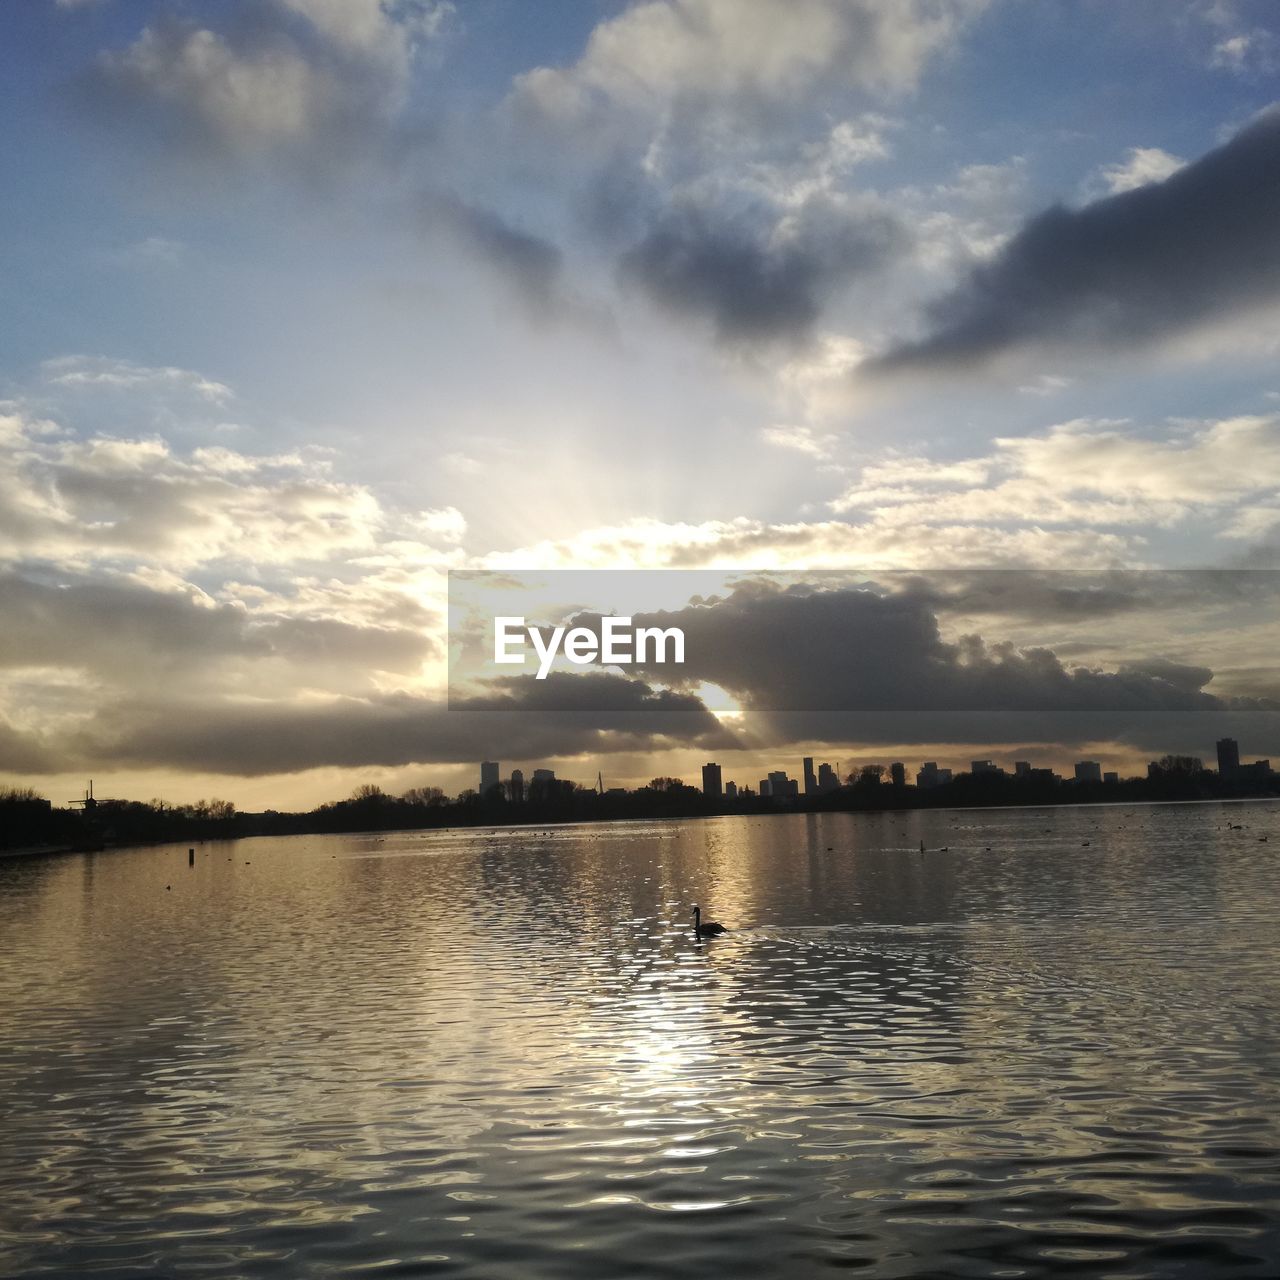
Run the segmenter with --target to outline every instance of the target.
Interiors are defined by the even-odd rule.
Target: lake
[[[361,1276],[576,1277],[801,1276],[845,1269],[867,1277],[1273,1277],[1280,1273],[1280,806],[1255,803],[720,818],[716,820],[266,839],[198,845],[192,869],[184,845],[0,862],[0,1274],[27,1276]],[[690,936],[693,903],[732,932],[702,943]]]

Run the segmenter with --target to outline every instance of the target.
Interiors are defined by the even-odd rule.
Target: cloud
[[[648,0],[598,24],[578,62],[565,69],[540,68],[524,74],[518,84],[523,95],[553,117],[597,109],[601,100],[647,112],[751,112],[763,104],[781,104],[829,90],[905,91],[915,85],[927,60],[953,42],[962,26],[985,6],[982,0],[901,0],[889,6],[872,0],[755,0],[748,10],[734,0]]]
[[[1185,427],[1172,439],[1151,438],[1122,423],[1080,420],[1060,424],[1039,435],[997,438],[989,455],[940,464],[892,455],[862,467],[859,479],[831,504],[841,514],[855,513],[902,528],[972,522],[1048,525],[1079,531],[1084,527],[1171,525],[1195,515],[1225,515],[1243,501],[1264,501],[1276,492],[1280,465],[1280,415],[1257,415]]]
[[[774,447],[795,451],[820,460],[829,458],[838,438],[830,434],[819,434],[805,426],[775,426],[762,428],[759,434],[763,442]]]
[[[174,367],[151,367],[102,356],[71,355],[44,360],[41,367],[46,381],[52,386],[130,391],[149,390],[187,392],[214,404],[223,404],[233,398],[233,391],[224,384],[192,371]]]
[[[244,776],[290,773],[318,767],[392,766],[486,759],[500,747],[503,758],[534,759],[585,753],[669,749],[677,745],[733,746],[735,741],[695,696],[653,689],[644,682],[601,674],[592,678],[561,677],[575,687],[560,690],[554,676],[545,681],[504,681],[501,690],[446,704],[438,699],[399,693],[361,698],[325,698],[304,702],[280,700],[212,700],[133,698],[104,705],[96,716],[60,741],[63,767],[109,758],[122,767],[167,767]]]
[[[184,454],[160,437],[76,436],[61,426],[19,413],[0,414],[0,563],[43,562],[74,571],[91,565],[125,570],[137,566],[185,571],[216,564],[259,575],[273,565],[305,572],[306,566],[389,551],[406,568],[427,557],[441,568],[454,552],[467,527],[462,513],[451,507],[417,512],[388,512],[367,486],[333,479],[327,457],[312,454],[250,455],[218,446],[201,447]],[[130,365],[122,375],[115,364],[105,370],[94,365],[87,376],[94,387],[105,376],[111,388],[135,385],[136,367]],[[199,375],[183,374],[181,378],[202,387]],[[78,365],[57,377],[81,377]]]
[[[219,601],[185,584],[177,590],[156,590],[123,579],[71,582],[54,586],[11,573],[0,576],[0,611],[7,622],[0,638],[0,669],[59,668],[111,685],[150,690],[157,680],[181,680],[186,687],[229,685],[240,691],[301,688],[344,667],[356,673],[355,683],[365,684],[371,669],[415,675],[430,654],[441,655],[437,639],[410,627],[375,626],[323,617],[291,617],[263,609],[253,612],[239,604]]]
[[[179,149],[208,157],[243,160],[281,153],[326,162],[377,137],[405,106],[417,46],[437,34],[453,6],[429,1],[391,6],[376,0],[269,0],[224,32],[165,14],[124,48],[102,51],[82,87],[94,108],[129,118]]]
[[[534,310],[541,313],[551,310],[559,300],[562,257],[561,251],[548,241],[512,225],[493,210],[470,204],[453,195],[440,194],[424,199],[424,211],[430,225],[441,227],[500,277],[508,281]]]
[[[1131,648],[1119,664],[1068,663],[1049,647],[963,633],[943,634],[939,609],[913,579],[891,583],[864,579],[861,586],[782,585],[755,579],[678,609],[634,614],[635,626],[681,627],[686,638],[682,688],[708,683],[728,692],[740,709],[740,738],[757,746],[806,742],[969,743],[1126,741],[1157,750],[1248,726],[1250,737],[1280,744],[1280,702],[1263,696],[1217,696],[1205,689],[1215,675],[1208,662],[1173,660],[1160,652]],[[1005,610],[1026,584],[1034,596],[1051,587],[1045,578],[999,575]],[[1139,581],[1140,607],[1168,607],[1159,585]],[[1230,585],[1224,595],[1211,588],[1209,605],[1220,605],[1232,595]],[[1274,686],[1274,671],[1269,668],[1253,683]],[[598,615],[578,614],[577,625],[598,625]],[[1195,593],[1195,586],[1183,579],[1179,591]],[[670,680],[673,668],[663,667],[662,678]]]
[[[1108,672],[1086,667],[1068,668],[1047,648],[1020,649],[971,635],[944,641],[934,609],[916,594],[845,588],[826,590],[804,585],[782,588],[744,583],[722,599],[681,609],[634,616],[634,626],[680,626],[686,635],[684,677],[691,682],[708,681],[725,688],[749,706],[784,710],[981,711],[1209,710],[1223,705],[1201,688],[1213,675],[1207,667],[1199,683],[1188,682],[1191,668],[1179,665],[1176,681],[1149,664],[1129,663],[1123,671]]]
[[[661,310],[704,326],[725,346],[808,343],[823,309],[839,293],[905,254],[913,242],[905,221],[888,202],[850,188],[853,173],[890,155],[889,136],[897,123],[873,108],[880,99],[912,90],[930,59],[946,50],[984,5],[983,0],[908,0],[888,6],[871,0],[760,0],[745,8],[731,0],[646,0],[598,23],[579,59],[566,67],[538,67],[517,77],[506,107],[514,133],[549,159],[559,190],[582,191],[577,212],[615,256],[620,280]]]
[[[451,451],[441,456],[440,461],[441,467],[452,474],[458,476],[474,476],[483,474],[485,470],[485,464],[481,459],[460,451]]]
[[[0,605],[9,624],[0,642],[0,766],[14,773],[65,772],[112,760],[117,768],[164,768],[247,777],[318,768],[387,767],[491,758],[531,759],[695,747],[714,751],[815,740],[1005,742],[1061,734],[1064,741],[1128,733],[1163,750],[1172,716],[1185,732],[1204,732],[1209,719],[1226,733],[1247,713],[1253,739],[1276,728],[1274,707],[1209,695],[1212,667],[1131,648],[1116,670],[1067,664],[1047,648],[988,641],[971,634],[944,639],[938,619],[960,607],[1010,617],[1035,613],[1048,592],[1062,617],[1114,617],[1131,590],[1140,609],[1161,609],[1200,587],[1185,576],[1165,592],[1165,574],[1107,578],[1105,600],[1051,575],[1015,575],[973,577],[970,585],[986,602],[950,578],[914,578],[872,589],[800,587],[777,589],[753,580],[722,596],[666,613],[636,615],[636,625],[682,625],[687,637],[686,691],[601,672],[490,680],[472,695],[441,698],[403,687],[379,689],[368,680],[371,667],[411,669],[424,655],[425,629],[375,627],[240,608],[189,591],[164,593],[123,582],[88,582],[58,587],[9,575],[0,579]],[[746,714],[730,731],[693,692],[705,680],[729,691]],[[1249,583],[1225,576],[1209,584],[1213,605],[1257,596]],[[1143,719],[1163,715],[1161,738]],[[41,733],[13,725],[41,723]]]
[[[928,606],[941,617],[998,618],[1006,629],[1017,622],[1043,629],[1061,623],[1071,624],[1143,613],[1157,618],[1150,637],[1168,637],[1170,615],[1178,615],[1189,634],[1205,611],[1212,617],[1236,619],[1240,626],[1255,624],[1248,607],[1256,604],[1268,619],[1280,604],[1280,576],[1232,569],[1118,569],[1081,573],[1057,570],[978,570],[952,569],[877,579]]]
[[[57,772],[60,766],[60,759],[57,753],[49,748],[35,732],[16,728],[0,716],[0,769],[12,775],[25,776],[46,774]]]
[[[1129,150],[1124,162],[1104,167],[1099,171],[1099,178],[1110,195],[1133,190],[1151,183],[1163,181],[1185,166],[1186,161],[1159,148],[1142,148],[1136,147]]]
[[[1038,527],[994,528],[977,520],[916,524],[891,512],[866,519],[775,522],[746,517],[690,523],[638,518],[618,524],[588,528],[564,539],[539,541],[510,551],[488,553],[479,560],[488,569],[558,568],[717,568],[764,569],[933,568],[944,566],[1014,566],[1107,567],[1136,561],[1142,539],[1093,530],[1050,530]]]
[[[1228,71],[1240,76],[1253,76],[1273,73],[1280,64],[1280,41],[1273,33],[1261,27],[1245,32],[1238,32],[1221,39],[1214,46],[1210,60],[1211,67]]]
[[[733,219],[722,210],[688,201],[667,211],[621,259],[621,275],[670,312],[709,320],[717,339],[726,343],[784,341],[795,344],[808,339],[827,300],[852,281],[880,269],[905,249],[910,240],[904,225],[878,201],[841,198],[822,194],[811,196],[795,210],[757,209]]]
[[[901,344],[862,367],[872,375],[979,368],[1008,353],[1031,349],[1097,352],[1141,348],[1258,309],[1280,298],[1280,108],[1272,107],[1225,144],[1164,179],[1102,199],[1077,210],[1055,207],[1034,218],[996,255],[932,308],[932,328],[922,340]]]
[[[283,43],[271,48],[236,50],[218,33],[204,28],[186,28],[171,22],[147,28],[127,50],[102,54],[97,65],[98,84],[117,105],[162,105],[192,139],[219,151],[250,152],[302,137],[316,127],[316,121],[340,108],[343,99],[339,86],[313,67],[297,49]]]
[[[1072,384],[1073,379],[1059,375],[1041,374],[1033,382],[1021,385],[1016,389],[1022,394],[1044,397],[1052,396],[1065,389]]]

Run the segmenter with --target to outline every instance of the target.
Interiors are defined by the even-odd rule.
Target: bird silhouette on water
[[[714,937],[727,932],[726,926],[714,921],[709,921],[704,924],[701,920],[701,911],[699,906],[695,904],[691,910],[694,917],[695,938]]]

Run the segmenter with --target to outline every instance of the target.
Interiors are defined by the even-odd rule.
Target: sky
[[[1280,9],[1268,0],[540,0],[29,0],[0,8],[0,619],[0,784],[33,786],[59,803],[83,793],[180,802],[217,794],[247,809],[307,807],[367,784],[475,786],[480,758],[626,786],[717,758],[744,783],[807,755],[847,762],[1025,756],[1063,767],[1083,755],[1130,772],[1164,749],[1210,755],[1214,736],[1234,728],[1246,756],[1280,754],[1270,604],[1280,549]],[[518,682],[446,701],[448,571],[734,570],[733,586],[688,617],[711,646],[684,681],[616,675],[602,702],[566,711]],[[889,721],[821,701],[844,657],[888,689],[933,689],[933,704]],[[987,715],[952,695],[980,680]],[[1064,570],[1095,575],[1063,595]],[[912,571],[870,587],[856,575]],[[579,593],[564,610],[602,607]]]

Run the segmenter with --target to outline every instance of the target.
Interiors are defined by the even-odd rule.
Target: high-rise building
[[[500,767],[499,762],[489,761],[483,761],[480,767],[480,777],[479,791],[482,796],[500,786]]]
[[[939,768],[936,762],[929,761],[923,764],[916,776],[916,784],[918,788],[927,789],[951,782],[953,777],[952,770],[948,768]]]
[[[906,784],[906,770],[904,762],[893,762],[890,766],[890,773],[891,783],[894,788],[903,788]]]
[[[1102,782],[1102,770],[1099,762],[1089,761],[1078,761],[1074,767],[1074,777],[1077,782]]]
[[[1105,771],[1102,776],[1102,781],[1107,785],[1119,783],[1119,776],[1118,771]]]
[[[817,782],[819,792],[824,794],[839,788],[839,780],[836,772],[829,763],[825,762],[819,765]]]
[[[758,794],[762,797],[767,798],[772,795],[772,787],[769,779],[765,778],[758,781]]]
[[[723,794],[721,765],[709,761],[702,766],[702,788],[704,796],[711,798],[720,798]]]
[[[724,787],[724,794],[726,798],[731,799],[737,798],[738,792],[737,784],[733,781],[728,781]]]
[[[545,783],[555,781],[555,775],[553,770],[542,768],[538,768],[533,771],[531,778],[532,783]]]
[[[994,775],[1003,773],[1003,770],[992,761],[988,760],[975,760],[971,762],[971,773],[974,775]]]
[[[1028,761],[1015,761],[1014,770],[1015,777],[1023,778],[1029,775],[1032,771],[1032,764]]]
[[[522,770],[517,768],[512,770],[508,787],[508,793],[510,800],[517,803],[522,802],[525,796],[524,776]]]
[[[804,757],[803,765],[804,794],[808,796],[816,793],[818,789],[818,783],[814,773],[812,757]]]
[[[770,794],[774,797],[793,797],[799,795],[799,782],[789,778],[784,770],[770,772],[767,779],[770,789]]]
[[[1216,742],[1218,766],[1218,771],[1221,777],[1226,778],[1238,772],[1240,767],[1240,762],[1238,742],[1234,739],[1224,738]]]

